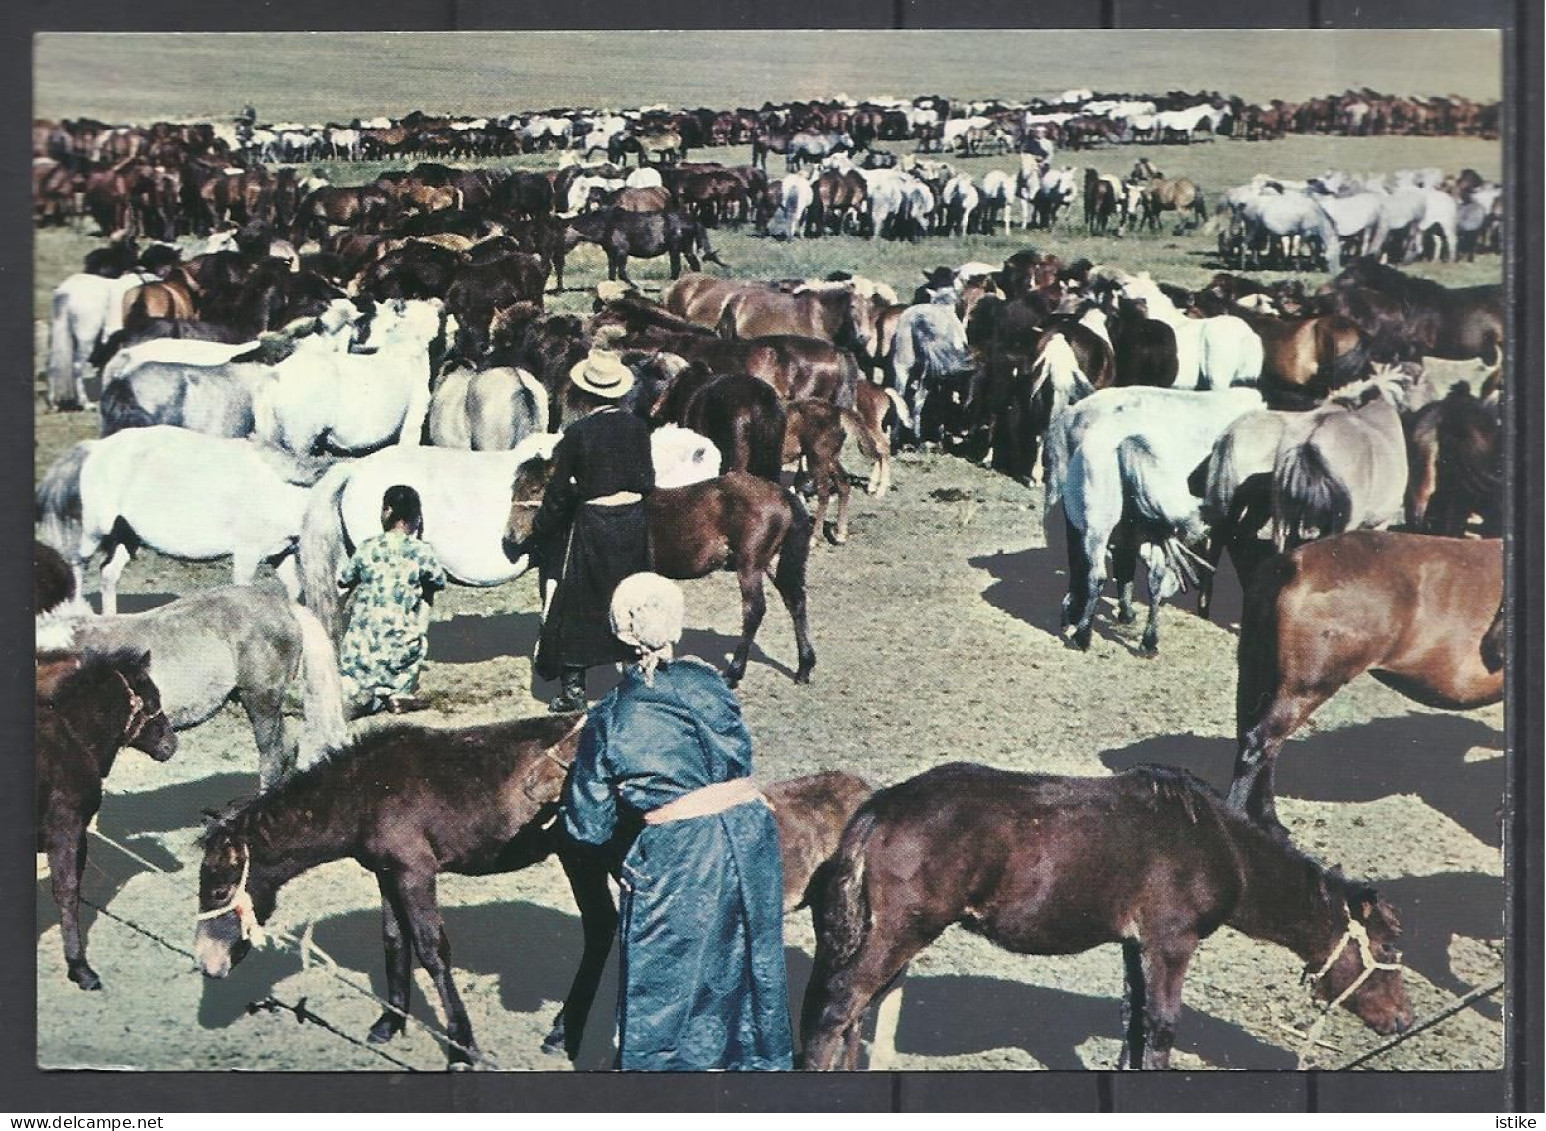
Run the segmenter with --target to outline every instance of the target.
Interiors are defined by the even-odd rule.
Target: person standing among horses
[[[634,375],[615,352],[597,349],[570,370],[571,400],[589,412],[567,428],[554,450],[552,476],[526,542],[514,552],[530,546],[543,561],[542,577],[558,576],[557,588],[545,611],[535,666],[541,678],[560,680],[560,694],[548,705],[554,713],[583,710],[587,707],[585,678],[588,667],[624,662],[633,654],[612,635],[608,618],[609,600],[622,578],[651,568],[645,497],[655,484],[648,424],[634,414],[622,411],[616,402],[632,388]]]
[[[752,742],[735,695],[715,668],[699,659],[672,655],[684,622],[684,597],[676,584],[651,572],[626,577],[610,600],[610,621],[617,637],[633,658],[620,684],[590,711],[562,794],[565,830],[587,846],[622,846],[638,830],[620,866],[619,1069],[669,1071],[768,1071],[792,1069],[792,1046],[783,940],[783,877],[778,825],[752,778]]]
[[[346,703],[353,717],[386,709],[396,713],[423,709],[425,702],[414,695],[426,654],[430,606],[434,593],[446,586],[447,576],[432,549],[422,540],[423,520],[420,496],[411,486],[395,485],[383,493],[381,534],[364,541],[337,576],[340,590],[356,589],[348,628],[339,649],[339,662]]]

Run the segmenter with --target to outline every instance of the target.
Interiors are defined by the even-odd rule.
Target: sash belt
[[[586,501],[589,505],[606,506],[621,506],[641,502],[643,497],[640,493],[631,491],[620,491]]]
[[[646,825],[654,825],[712,815],[752,801],[767,803],[755,782],[750,778],[741,778],[725,782],[711,784],[688,793],[644,815]]]

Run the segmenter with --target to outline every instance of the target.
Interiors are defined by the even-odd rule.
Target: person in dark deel
[[[613,351],[594,350],[570,371],[570,380],[579,400],[590,408],[589,414],[569,426],[554,451],[551,479],[527,540],[507,551],[513,560],[522,552],[535,551],[560,578],[544,618],[535,666],[542,679],[560,679],[560,694],[548,705],[554,713],[586,709],[585,669],[625,661],[633,654],[611,634],[607,605],[618,582],[628,575],[651,568],[644,497],[655,485],[647,422],[615,405],[633,386],[633,374]]]
[[[618,849],[628,830],[642,826],[620,866],[619,1069],[652,1071],[791,1070],[792,1050],[782,926],[783,877],[778,829],[773,814],[752,780],[752,744],[736,697],[714,667],[693,657],[672,658],[683,624],[683,595],[675,584],[653,573],[631,575],[619,585],[610,605],[616,634],[636,657],[619,685],[590,711],[563,793],[564,828],[579,842]]]

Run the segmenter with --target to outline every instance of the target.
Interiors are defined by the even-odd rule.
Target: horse
[[[99,344],[123,329],[123,294],[158,277],[148,272],[130,271],[113,278],[87,273],[72,275],[55,287],[52,295],[49,334],[49,357],[45,390],[45,403],[56,409],[89,407],[90,401],[86,388],[86,367]]]
[[[1189,486],[1190,475],[1208,456],[1219,436],[1239,416],[1262,405],[1260,393],[1248,387],[1206,393],[1139,387],[1101,390],[1070,407],[1049,430],[1044,456],[1046,498],[1063,502],[1069,558],[1069,592],[1063,601],[1064,625],[1073,624],[1072,644],[1082,650],[1088,649],[1097,602],[1107,577],[1106,556],[1109,548],[1119,586],[1120,621],[1125,624],[1135,619],[1131,599],[1136,561],[1141,552],[1149,571],[1150,611],[1139,653],[1153,655],[1158,649],[1158,607],[1195,575],[1196,547],[1204,543],[1209,531]]]
[[[134,428],[99,440],[81,441],[59,458],[44,475],[35,492],[35,515],[44,539],[69,559],[79,581],[86,563],[100,549],[108,555],[101,568],[101,612],[115,615],[118,581],[135,551],[142,545],[179,560],[208,561],[231,555],[233,584],[250,583],[261,563],[269,561],[293,596],[300,588],[293,555],[309,490],[331,461],[301,458],[244,440],[207,436],[173,426]]]
[[[801,1016],[805,1069],[858,1068],[859,1022],[874,1000],[900,979],[913,958],[953,924],[1018,954],[1070,954],[1120,942],[1125,970],[1120,1067],[1167,1069],[1181,1010],[1184,978],[1199,943],[1223,925],[1288,948],[1304,959],[1314,997],[1343,1005],[1382,1035],[1406,1030],[1414,1018],[1394,946],[1400,927],[1396,911],[1371,888],[1330,871],[1229,809],[1210,786],[1182,770],[1148,765],[1108,778],[1076,778],[1010,772],[972,764],[951,762],[872,795],[849,822],[830,871],[825,899],[817,913],[817,953]]]
[[[71,619],[72,646],[102,651],[128,647],[151,655],[149,672],[161,694],[161,706],[174,730],[184,731],[202,724],[233,699],[241,704],[251,724],[259,756],[259,789],[268,791],[298,766],[306,767],[349,740],[335,651],[318,619],[271,586],[221,586],[195,593],[139,614]],[[300,680],[306,724],[297,739],[286,736],[283,709],[286,689]]]
[[[531,433],[509,451],[469,451],[446,448],[392,446],[358,460],[340,462],[318,481],[305,507],[299,530],[300,585],[303,603],[320,619],[330,639],[339,640],[343,629],[342,601],[335,582],[337,571],[361,542],[379,532],[382,494],[397,484],[413,487],[421,497],[425,519],[423,535],[450,577],[461,584],[484,587],[501,584],[521,576],[532,564],[524,558],[511,562],[501,550],[501,538],[509,511],[512,479],[527,460],[541,458],[544,467],[559,439],[554,433]],[[713,477],[720,465],[720,452],[704,438],[682,429],[662,428],[652,434],[652,455],[658,484],[679,485]]]
[[[654,258],[668,254],[672,280],[679,278],[683,257],[693,272],[702,270],[698,252],[702,251],[702,259],[722,267],[726,266],[710,246],[706,232],[699,221],[682,212],[634,213],[614,209],[586,214],[567,220],[564,241],[565,250],[571,249],[581,242],[591,242],[601,247],[608,259],[608,278],[631,283],[626,268],[629,257]]]
[[[743,373],[715,373],[699,361],[676,374],[655,401],[650,414],[654,421],[673,423],[690,429],[713,441],[722,455],[720,474],[730,470],[744,471],[776,483],[780,481],[786,422],[786,410],[777,392],[767,382]]]
[[[1265,562],[1247,590],[1239,640],[1236,709],[1238,748],[1229,805],[1279,829],[1273,795],[1273,767],[1282,744],[1320,706],[1363,671],[1423,706],[1462,711],[1501,701],[1504,688],[1504,671],[1486,662],[1482,641],[1497,623],[1504,590],[1502,540],[1460,539],[1378,531],[1355,531],[1305,545]]]
[[[817,286],[804,285],[791,294],[768,286],[748,288],[728,298],[717,321],[718,332],[726,339],[755,339],[769,336],[788,335],[819,339],[850,350],[866,366],[875,358],[875,300],[847,283],[834,283]]]
[[[321,348],[297,352],[272,367],[270,377],[253,392],[254,435],[263,443],[305,455],[325,449],[344,454],[362,454],[392,443],[420,445],[431,398],[430,380],[453,326],[439,300],[393,300],[378,305],[357,352],[342,353]]]
[[[1261,340],[1263,351],[1261,376],[1265,387],[1324,394],[1363,377],[1370,367],[1370,342],[1358,325],[1345,317],[1332,315],[1304,318],[1284,318],[1252,312],[1236,304],[1228,311],[1243,321]]]
[[[1140,176],[1141,170],[1136,168],[1129,180],[1129,184],[1136,187],[1138,199],[1137,222],[1153,231],[1158,231],[1160,213],[1172,210],[1189,219],[1183,221],[1182,230],[1199,225],[1206,220],[1206,206],[1203,193],[1193,181],[1185,178],[1164,178],[1154,171],[1148,178]]]
[[[516,871],[557,855],[579,908],[584,942],[578,970],[543,1048],[576,1056],[618,919],[605,879],[616,862],[584,848],[562,834],[558,801],[567,769],[577,752],[584,714],[518,720],[454,729],[396,726],[374,731],[341,754],[289,779],[283,786],[214,819],[204,830],[194,950],[204,975],[222,979],[242,960],[272,914],[283,884],[323,862],[352,857],[378,876],[388,985],[387,1007],[368,1031],[371,1043],[386,1043],[406,1027],[415,955],[436,985],[447,1025],[450,1067],[470,1067],[478,1053],[472,1028],[452,977],[449,947],[435,892],[440,873],[483,875]],[[827,864],[845,820],[869,792],[868,784],[850,775],[827,773],[770,785],[766,791],[780,826],[787,910],[819,897]]]
[[[1502,286],[1495,284],[1452,289],[1426,279],[1408,276],[1369,257],[1350,264],[1321,291],[1334,294],[1367,288],[1399,303],[1406,322],[1413,327],[1421,326],[1421,332],[1408,332],[1425,355],[1455,360],[1479,359],[1489,365],[1501,364],[1505,334],[1505,305]]]
[[[977,367],[969,350],[965,326],[951,305],[927,303],[906,307],[898,318],[890,354],[885,360],[888,387],[898,392],[907,406],[916,442],[938,439],[943,429],[937,398],[932,412],[929,403],[937,394],[950,404],[952,392],[963,416],[971,382]]]
[[[1404,518],[1408,470],[1406,442],[1397,406],[1373,388],[1357,400],[1338,397],[1326,411],[1317,412],[1297,441],[1280,445],[1272,471],[1272,540],[1279,554],[1314,538],[1324,538],[1350,529],[1381,528]]]
[[[793,622],[797,647],[796,683],[808,683],[817,658],[807,633],[806,574],[813,523],[803,504],[790,491],[759,477],[733,470],[719,477],[680,488],[657,487],[645,499],[654,569],[664,576],[680,580],[696,579],[721,570],[735,570],[742,595],[742,637],[725,672],[727,683],[735,687],[744,676],[751,645],[766,610],[762,576],[769,572]],[[511,488],[503,543],[507,557],[528,535],[551,470],[551,457],[535,456],[522,463]],[[526,554],[514,559],[524,568]],[[549,579],[542,578],[542,590],[546,593]]]
[[[783,150],[786,160],[786,173],[797,170],[803,164],[816,165],[836,152],[851,153],[855,150],[854,140],[848,133],[840,131],[803,130],[789,137]],[[766,168],[765,153],[769,147],[764,146],[762,168]],[[756,165],[757,148],[754,142],[753,157]]]
[[[51,654],[40,657],[40,671],[52,667],[46,688],[40,686],[36,706],[37,812],[37,851],[47,853],[54,901],[58,907],[69,979],[84,990],[100,990],[103,982],[89,964],[79,920],[80,883],[87,860],[86,830],[101,806],[103,785],[121,749],[129,745],[164,763],[175,754],[178,740],[162,708],[159,692],[149,673],[150,657],[143,652],[121,649],[83,655]]]
[[[1340,240],[1356,240],[1355,256],[1378,256],[1388,234],[1387,215],[1381,195],[1366,191],[1357,191],[1342,195],[1330,192],[1322,181],[1312,179],[1309,183],[1310,195],[1330,216]]]
[[[1288,192],[1259,189],[1244,199],[1231,201],[1231,208],[1244,229],[1239,266],[1245,268],[1246,252],[1250,253],[1253,267],[1260,268],[1262,251],[1273,238],[1286,248],[1296,241],[1318,240],[1329,272],[1335,274],[1341,270],[1341,239],[1334,220],[1318,199],[1302,192]]]
[[[1193,319],[1183,314],[1147,273],[1124,277],[1118,283],[1125,298],[1145,303],[1148,317],[1167,323],[1176,334],[1177,372],[1174,387],[1180,389],[1206,389],[1255,384],[1260,377],[1264,361],[1262,340],[1244,320],[1232,315]]]
[[[866,491],[876,495],[884,493],[889,467],[889,441],[882,429],[871,425],[856,413],[819,400],[798,400],[788,404],[781,456],[784,465],[803,459],[818,501],[812,532],[813,539],[823,531],[836,544],[846,543],[848,536],[848,507],[850,490],[847,474],[838,458],[845,440],[851,436],[862,455],[883,468],[871,474]],[[839,499],[835,528],[828,528],[825,518],[830,496],[835,490]]]
[[[1409,464],[1406,517],[1411,530],[1450,537],[1463,537],[1470,515],[1481,515],[1481,533],[1486,537],[1501,537],[1503,512],[1502,427],[1497,417],[1470,390],[1467,381],[1455,384],[1444,398],[1419,409],[1406,423]]]
[[[477,371],[464,368],[449,369],[434,379],[427,423],[429,441],[433,446],[475,451],[500,451],[512,449],[529,434],[546,431],[549,417],[549,397],[545,386],[524,369],[506,366]]]

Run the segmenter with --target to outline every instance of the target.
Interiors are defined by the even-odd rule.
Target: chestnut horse
[[[808,683],[816,661],[807,628],[806,575],[813,522],[801,501],[782,487],[746,472],[732,471],[717,478],[678,488],[656,489],[646,499],[654,570],[676,580],[696,579],[721,570],[735,570],[742,595],[742,636],[724,676],[735,687],[744,675],[752,642],[767,609],[762,577],[769,573],[793,621],[797,647],[796,683]],[[506,557],[528,536],[551,473],[551,459],[538,456],[524,461],[516,471],[504,540]],[[548,577],[539,578],[540,591],[547,592]]]
[[[1275,759],[1284,741],[1324,702],[1363,671],[1424,706],[1466,710],[1501,701],[1505,676],[1484,662],[1482,641],[1499,612],[1503,593],[1502,542],[1358,530],[1305,545],[1260,565],[1247,591],[1238,647],[1237,730],[1239,747],[1229,799],[1232,807],[1277,826],[1272,781]]]
[[[1328,870],[1229,807],[1207,784],[1176,768],[1145,766],[1108,778],[1073,778],[1011,772],[954,762],[878,792],[862,805],[845,830],[817,917],[817,951],[802,1015],[805,1069],[858,1068],[859,1022],[871,1003],[903,974],[911,960],[953,924],[1020,954],[1071,954],[1118,941],[1123,946],[1126,982],[1122,1013],[1126,1066],[1168,1069],[1187,968],[1200,942],[1222,926],[1286,946],[1306,961],[1317,997],[1342,1003],[1379,1033],[1401,1032],[1413,1021],[1411,1005],[1391,945],[1401,929],[1395,911],[1370,888]]]
[[[177,738],[161,706],[160,694],[149,674],[150,655],[125,649],[84,655],[48,653],[39,656],[36,730],[38,851],[47,852],[54,900],[59,910],[69,979],[85,990],[101,990],[102,980],[89,965],[79,919],[80,883],[87,859],[86,830],[102,803],[102,787],[122,747],[133,746],[160,762],[170,759],[177,750]]]

